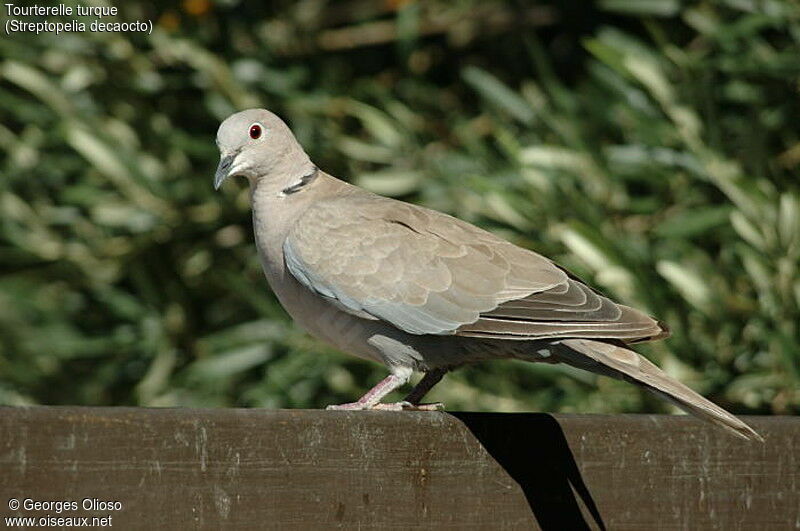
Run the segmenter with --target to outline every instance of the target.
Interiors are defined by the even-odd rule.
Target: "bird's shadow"
[[[591,529],[580,508],[579,499],[593,518],[597,528],[605,531],[605,525],[593,499],[581,476],[580,472],[562,429],[554,417],[547,414],[504,414],[456,412],[451,414],[464,423],[487,451],[521,487],[540,527],[544,530]]]

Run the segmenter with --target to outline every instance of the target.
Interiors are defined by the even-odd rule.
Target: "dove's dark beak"
[[[229,173],[235,158],[235,154],[230,154],[232,155],[222,156],[216,171],[214,181],[214,187],[217,191],[221,185],[229,175]]]

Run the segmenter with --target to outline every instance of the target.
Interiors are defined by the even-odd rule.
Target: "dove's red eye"
[[[249,134],[252,139],[257,139],[261,136],[262,132],[262,130],[261,126],[257,124],[252,124],[249,130]]]

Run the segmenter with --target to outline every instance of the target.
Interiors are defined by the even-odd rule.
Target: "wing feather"
[[[655,320],[631,308],[619,305],[591,289],[545,258],[531,251],[520,248],[467,223],[438,212],[359,191],[341,197],[319,201],[298,218],[283,245],[286,268],[299,282],[349,313],[370,319],[381,319],[409,333],[519,339],[566,337],[613,338],[634,341],[661,336],[666,332]]]

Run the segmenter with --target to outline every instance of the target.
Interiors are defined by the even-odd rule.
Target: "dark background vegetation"
[[[228,182],[218,194],[210,186],[217,159],[214,137],[219,122],[237,109],[267,107],[286,119],[319,167],[377,192],[449,212],[555,259],[619,301],[640,307],[669,323],[674,337],[639,349],[672,374],[733,411],[770,414],[800,412],[800,279],[797,274],[800,251],[800,5],[796,2],[741,0],[682,2],[675,0],[580,2],[302,0],[298,2],[181,1],[119,3],[122,21],[153,19],[153,35],[125,33],[2,36],[0,46],[0,403],[289,407],[314,407],[353,399],[384,375],[384,369],[329,350],[293,327],[264,281],[252,241],[246,183]],[[666,407],[632,386],[561,367],[497,361],[451,374],[431,395],[453,409],[600,412],[666,411]]]

